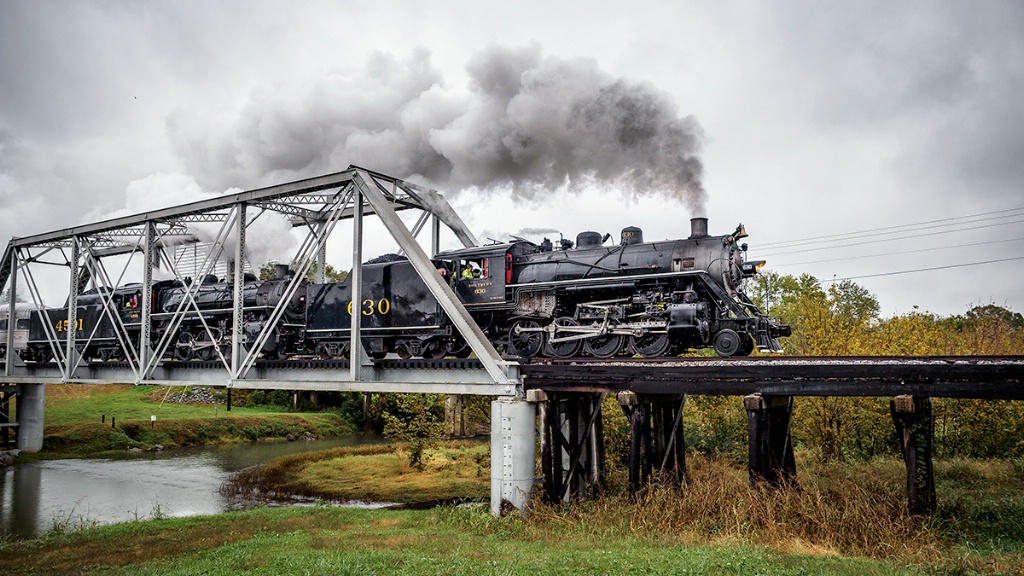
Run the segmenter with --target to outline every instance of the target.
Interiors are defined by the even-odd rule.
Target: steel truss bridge
[[[478,241],[439,192],[355,166],[343,172],[221,197],[137,215],[11,240],[0,263],[0,287],[31,295],[31,307],[46,311],[36,277],[41,266],[57,267],[68,270],[67,318],[50,318],[45,322],[53,363],[27,366],[15,353],[14,330],[8,331],[2,379],[9,383],[90,382],[177,385],[219,385],[231,388],[435,392],[515,396],[518,382],[517,363],[504,360],[484,336],[450,288],[440,277],[416,238],[429,224],[432,253],[438,252],[442,224],[449,228],[466,248]],[[370,361],[362,347],[353,347],[355,357],[344,367],[300,372],[267,368],[256,358],[306,274],[313,270],[321,283],[325,280],[327,240],[340,221],[351,221],[352,301],[361,302],[364,216],[377,216],[480,361],[476,366],[455,371],[409,366],[402,370],[385,370]],[[215,341],[213,323],[195,302],[204,280],[222,258],[239,264],[246,260],[246,231],[268,212],[284,215],[305,234],[291,262],[295,275],[258,336],[247,341],[243,328],[243,273],[234,274],[233,321],[230,348],[216,348],[216,360],[200,369],[184,369],[183,363],[165,362],[176,329],[186,317],[200,320],[210,341]],[[185,282],[185,274],[170,255],[174,246],[198,241],[194,225],[198,223],[217,226],[210,252],[201,265],[178,309],[158,316],[170,327],[159,340],[151,338],[154,315],[150,301],[155,267],[170,272],[177,281]],[[82,328],[76,317],[78,299],[89,286],[103,294],[104,318],[114,325],[117,341],[127,358],[115,366],[84,361],[77,350],[91,342],[95,335]],[[126,281],[130,267],[142,264],[139,339],[130,338],[129,329],[113,308],[112,290]],[[413,209],[420,213],[411,230],[397,213]],[[360,316],[352,315],[350,342],[360,341]],[[121,257],[119,270],[109,265],[113,257]]]

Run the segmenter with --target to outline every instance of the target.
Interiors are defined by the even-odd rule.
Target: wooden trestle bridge
[[[751,481],[777,485],[795,479],[796,471],[790,427],[796,396],[889,397],[895,432],[907,469],[908,505],[913,512],[928,513],[934,508],[936,495],[932,468],[933,434],[932,398],[964,398],[998,400],[1024,400],[1024,357],[802,357],[696,358],[599,360],[595,359],[545,360],[522,365],[521,373],[528,400],[540,402],[541,440],[544,492],[550,501],[585,495],[603,483],[605,466],[600,407],[606,395],[615,394],[630,423],[629,484],[635,491],[655,476],[680,483],[685,473],[685,447],[681,417],[688,394],[742,396],[748,422],[749,470]]]

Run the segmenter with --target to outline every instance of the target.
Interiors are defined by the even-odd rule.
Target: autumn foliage
[[[877,298],[863,287],[849,280],[823,286],[815,277],[806,274],[796,277],[769,272],[759,276],[749,295],[763,311],[793,326],[793,336],[783,341],[787,356],[897,356],[1024,355],[1024,316],[996,304],[975,305],[962,315],[942,316],[915,309],[908,313],[881,318]],[[830,460],[891,454],[894,448],[892,426],[887,398],[798,398],[793,423],[794,443],[818,454],[822,459]],[[938,456],[1003,457],[1024,455],[1024,402],[936,399],[934,405],[936,424],[936,448]],[[715,410],[698,416],[702,426],[713,430],[712,436],[734,435],[740,446],[745,432],[739,419],[722,419]],[[728,434],[705,421],[710,417],[729,429]]]

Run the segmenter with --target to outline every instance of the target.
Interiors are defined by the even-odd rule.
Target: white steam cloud
[[[517,198],[536,199],[562,191],[577,191],[588,185],[621,190],[626,196],[665,195],[684,203],[693,215],[704,215],[706,194],[702,184],[701,146],[704,134],[693,116],[681,117],[670,97],[649,84],[611,76],[586,59],[568,60],[543,56],[539,45],[516,48],[491,46],[471,57],[466,67],[470,81],[468,92],[447,90],[427,51],[419,51],[404,59],[378,53],[356,74],[332,72],[303,85],[276,86],[253,92],[240,110],[179,111],[169,122],[169,132],[189,171],[209,188],[262,185],[340,170],[353,163],[400,177],[421,180],[449,192],[509,187]]]

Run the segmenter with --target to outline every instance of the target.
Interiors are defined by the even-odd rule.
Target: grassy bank
[[[249,499],[279,499],[297,496],[343,501],[347,500],[408,503],[456,499],[481,500],[488,498],[490,482],[490,446],[485,443],[468,444],[451,442],[440,448],[425,450],[422,468],[410,467],[403,447],[387,446],[348,447],[293,455],[277,459],[261,467],[237,473],[225,487],[225,493],[240,495]]]
[[[136,449],[147,450],[159,445],[166,448],[222,443],[259,441],[306,437],[332,437],[355,432],[350,422],[332,413],[287,413],[278,408],[263,406],[234,406],[230,412],[222,404],[173,403],[174,397],[187,391],[180,388],[173,388],[114,385],[52,385],[47,387],[43,452],[22,455],[23,460],[96,456]]]
[[[777,553],[762,547],[742,546],[723,538],[708,545],[693,545],[670,533],[635,532],[597,523],[580,523],[549,516],[494,518],[483,508],[445,508],[423,511],[379,511],[316,507],[293,509],[265,509],[207,517],[159,520],[116,525],[21,543],[0,543],[6,573],[13,576],[32,574],[150,574],[154,575],[321,574],[634,574],[785,575],[828,574],[866,576],[874,574],[926,574],[925,570],[897,563],[844,558],[816,553]]]
[[[1024,461],[936,461],[939,500],[937,512],[929,518],[908,514],[903,462],[894,458],[855,463],[822,463],[801,457],[799,483],[786,489],[751,488],[746,469],[724,458],[693,455],[689,459],[688,480],[682,490],[654,486],[634,498],[624,495],[624,471],[611,469],[608,495],[562,507],[537,503],[530,524],[563,526],[569,532],[585,527],[696,546],[709,542],[727,542],[791,553],[831,557],[860,557],[893,562],[902,566],[927,566],[930,573],[1024,574]],[[487,446],[446,447],[428,452],[424,471],[408,468],[389,446],[338,449],[285,457],[236,476],[229,490],[254,498],[273,498],[296,494],[312,498],[370,500],[402,502],[461,497],[487,497]]]
[[[220,417],[242,417],[284,413],[282,409],[266,406],[234,406],[229,413],[224,405],[173,402],[177,398],[190,389],[184,388],[120,385],[101,385],[51,384],[46,387],[45,424],[46,428],[83,424],[100,423],[103,418],[108,426],[112,418],[126,422],[130,420],[149,422],[152,415],[156,415],[158,420],[202,419]]]

